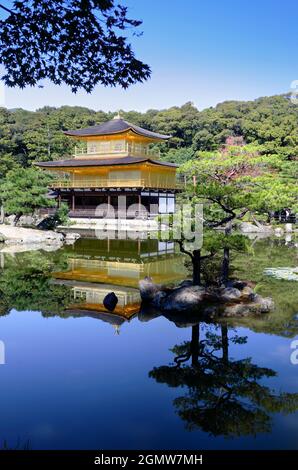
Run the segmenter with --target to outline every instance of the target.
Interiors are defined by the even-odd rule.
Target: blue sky
[[[98,110],[134,109],[141,111],[151,108],[161,109],[191,101],[200,109],[212,106],[224,100],[248,100],[262,96],[283,93],[289,91],[291,82],[298,79],[298,66],[297,55],[298,51],[297,30],[298,2],[291,0],[212,0],[122,0],[129,8],[130,16],[143,20],[142,30],[144,35],[133,40],[137,57],[148,63],[152,69],[152,78],[144,84],[138,84],[125,91],[120,88],[106,88],[99,86],[89,95],[83,92],[74,94],[65,86],[59,87],[46,83],[43,89],[34,88],[22,90],[12,89],[5,89],[5,106],[35,109],[45,105],[58,106],[65,104],[86,106]],[[6,6],[12,2],[5,1]]]

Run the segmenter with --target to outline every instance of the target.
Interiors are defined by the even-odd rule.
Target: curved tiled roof
[[[141,163],[146,162],[156,165],[171,167],[178,167],[178,165],[172,163],[156,160],[151,159],[147,157],[136,157],[126,156],[128,157],[116,158],[98,159],[94,158],[90,159],[84,158],[75,158],[71,159],[42,162],[34,163],[38,166],[44,168],[59,168],[80,167],[103,166],[126,165]]]
[[[160,140],[166,140],[170,138],[170,135],[165,135],[157,133],[147,130],[135,125],[128,122],[121,118],[115,118],[111,120],[102,124],[78,130],[72,130],[64,131],[64,134],[71,136],[81,137],[94,136],[103,136],[121,133],[125,132],[130,130],[139,135],[153,139]]]

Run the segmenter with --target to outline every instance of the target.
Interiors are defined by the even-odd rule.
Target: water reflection
[[[290,414],[298,410],[298,393],[278,393],[261,382],[265,379],[276,377],[276,372],[272,369],[258,366],[249,358],[237,360],[229,357],[229,343],[244,345],[247,341],[247,337],[235,335],[229,337],[227,325],[220,325],[220,335],[213,329],[207,332],[204,339],[200,340],[200,323],[192,327],[191,340],[174,346],[171,351],[174,355],[174,364],[159,366],[150,371],[149,376],[158,382],[166,384],[170,387],[178,388],[181,395],[175,398],[173,404],[179,416],[185,423],[188,430],[200,429],[213,436],[235,437],[250,435],[255,436],[260,433],[270,432],[272,427],[272,413]]]
[[[296,412],[298,406],[296,368],[290,364],[290,339],[298,334],[297,293],[290,282],[277,280],[263,274],[266,267],[296,265],[295,251],[276,242],[260,241],[254,245],[254,254],[239,255],[232,261],[238,278],[251,281],[261,295],[273,297],[277,310],[260,318],[234,319],[220,325],[199,323],[196,315],[167,314],[165,319],[158,311],[141,306],[138,288],[139,279],[150,275],[156,283],[177,283],[187,275],[182,257],[173,244],[160,243],[156,240],[83,240],[54,253],[38,252],[1,256],[0,261],[0,290],[1,338],[9,345],[8,364],[0,369],[3,376],[0,410],[3,437],[11,430],[9,438],[13,443],[18,434],[25,440],[33,437],[31,448],[116,448],[120,446],[135,448],[197,448],[198,441],[207,448],[227,447],[223,437],[240,438],[229,445],[241,447],[249,445],[271,448],[277,445],[294,447],[296,415],[287,418],[283,415]],[[102,305],[105,294],[114,291],[119,300],[113,314]],[[117,332],[123,323],[128,325],[118,338],[105,322],[113,325]],[[42,434],[45,427],[53,430],[51,434]],[[52,319],[46,322],[37,312]],[[248,438],[259,434],[257,442]],[[171,346],[171,359],[169,363],[168,351]],[[265,440],[263,433],[272,432]],[[115,389],[122,392],[115,397]],[[139,321],[150,321],[145,326]]]
[[[156,240],[103,240],[81,239],[73,246],[68,246],[54,253],[40,252],[19,253],[14,256],[6,255],[1,257],[0,296],[0,313],[7,314],[12,307],[21,310],[40,310],[44,316],[57,315],[64,317],[72,316],[77,317],[88,316],[112,323],[116,329],[124,322],[130,320],[140,312],[141,306],[141,300],[138,287],[139,280],[149,275],[154,282],[164,284],[174,284],[183,279],[187,274],[183,263],[183,259],[172,242],[160,242]],[[118,299],[118,303],[112,313],[104,306],[104,299],[109,292],[114,292]]]
[[[154,282],[164,284],[175,284],[188,276],[184,263],[184,258],[173,243],[147,239],[131,240],[107,239],[103,240],[93,239],[80,239],[75,244],[53,253],[37,252],[18,253],[14,256],[2,254],[0,270],[0,314],[7,314],[12,309],[41,311],[44,316],[79,317],[91,317],[111,323],[118,329],[121,324],[137,317],[142,321],[152,320],[161,314],[154,309],[142,306],[138,288],[139,280],[147,276],[151,276]],[[297,253],[295,249],[281,244],[279,240],[262,240],[254,244],[254,253],[239,255],[232,261],[238,278],[251,281],[257,292],[266,297],[272,297],[277,308],[269,314],[259,317],[239,318],[229,320],[229,325],[235,327],[244,326],[256,331],[290,337],[294,337],[298,331],[298,320],[297,313],[298,291],[291,282],[282,281],[266,276],[266,266],[297,265]],[[197,322],[197,316],[189,314],[186,319],[176,314],[167,314],[167,318],[180,327],[190,326]],[[118,303],[112,313],[105,308],[103,302],[106,295],[113,291],[118,298]]]
[[[64,286],[57,286],[52,283],[52,271],[59,266],[61,268],[66,267],[67,263],[65,256],[61,253],[50,254],[46,252],[33,252],[20,253],[14,256],[8,255],[2,258],[2,269],[0,269],[0,315],[7,315],[13,308],[20,311],[27,310],[41,311],[45,316],[50,315],[59,315],[63,316],[63,312],[70,300],[69,290]]]
[[[54,272],[53,276],[57,285],[69,286],[72,292],[73,300],[69,305],[65,312],[74,316],[92,315],[97,318],[112,323],[117,329],[124,321],[128,321],[140,312],[141,300],[138,286],[140,280],[147,276],[151,277],[154,282],[163,284],[176,283],[186,276],[183,260],[172,242],[160,242],[156,240],[90,240],[82,239],[77,242],[75,250],[71,247],[66,248],[68,263],[68,269]],[[112,313],[104,306],[104,299],[110,292],[114,292],[118,299],[118,302]]]

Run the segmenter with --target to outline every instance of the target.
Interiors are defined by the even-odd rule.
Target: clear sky
[[[298,2],[294,0],[183,0],[121,0],[129,6],[130,17],[144,20],[141,29],[144,35],[134,39],[134,47],[137,57],[150,65],[152,69],[152,78],[144,84],[138,84],[125,91],[120,88],[106,88],[99,86],[89,95],[83,92],[74,94],[65,86],[58,87],[46,83],[43,89],[34,88],[22,90],[12,89],[5,89],[5,106],[10,108],[19,107],[34,109],[44,106],[77,105],[87,106],[96,110],[114,111],[120,108],[127,110],[133,109],[143,111],[149,108],[165,108],[191,101],[200,109],[212,106],[224,100],[248,100],[263,96],[288,92],[293,81],[298,79],[298,46],[297,35]],[[12,3],[8,1],[1,2],[7,5]]]

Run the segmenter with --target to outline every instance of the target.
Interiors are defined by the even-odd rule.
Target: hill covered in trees
[[[200,111],[189,102],[180,107],[176,106],[162,110],[151,109],[144,113],[134,111],[122,112],[123,117],[129,121],[154,131],[173,135],[171,142],[160,145],[163,158],[182,163],[196,156],[197,151],[215,151],[223,146],[229,137],[234,137],[239,142],[256,145],[260,154],[279,154],[284,158],[294,160],[298,154],[298,106],[292,103],[289,95],[279,95],[246,102],[234,101],[227,101],[210,108]],[[9,110],[0,107],[0,179],[12,165],[29,166],[35,161],[53,160],[69,156],[73,150],[74,142],[61,132],[68,129],[76,129],[101,123],[112,118],[114,114],[81,107],[63,106],[59,108],[45,107],[34,112],[18,109]]]

